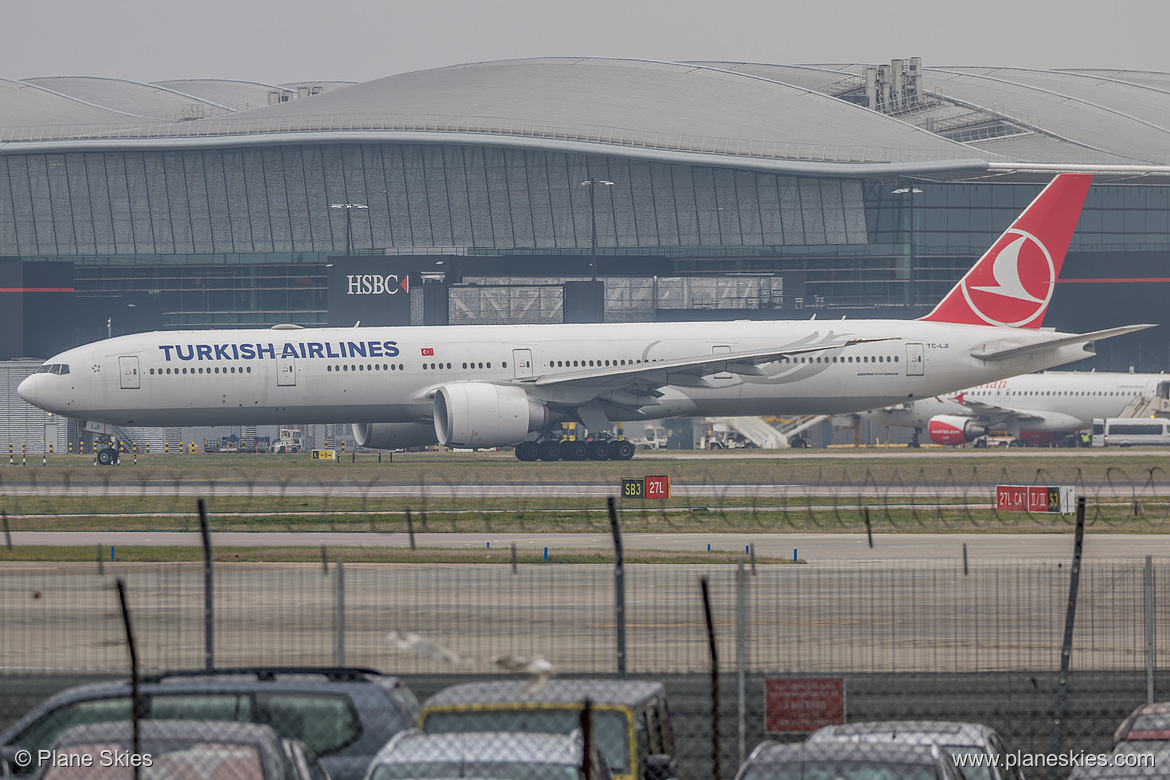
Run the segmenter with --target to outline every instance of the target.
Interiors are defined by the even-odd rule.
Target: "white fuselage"
[[[48,364],[68,366],[68,373],[37,373],[20,386],[21,397],[47,410],[75,418],[118,425],[159,426],[341,422],[426,423],[432,419],[433,395],[440,386],[466,382],[523,384],[534,398],[569,407],[597,400],[611,421],[688,416],[849,413],[931,396],[1077,360],[1089,354],[1082,345],[1054,347],[1007,360],[985,361],[971,356],[972,351],[1028,345],[1053,338],[1050,332],[998,327],[901,320],[804,320],[767,322],[337,328],[152,332],[114,338],[72,349],[50,359]],[[884,340],[850,345],[762,364],[761,376],[717,372],[698,380],[683,375],[662,385],[653,403],[623,404],[619,386],[603,375],[612,368],[710,355],[765,349],[798,349],[857,338]],[[540,386],[530,379],[597,371],[598,379]]]
[[[986,419],[1016,435],[1026,432],[1069,432],[1089,427],[1093,419],[1119,416],[1137,397],[1151,399],[1162,393],[1170,379],[1169,375],[1097,372],[1046,372],[1013,377],[887,409],[874,409],[863,415],[875,424],[925,429],[932,418],[942,414]]]

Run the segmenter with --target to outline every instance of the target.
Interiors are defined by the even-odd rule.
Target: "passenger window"
[[[150,717],[156,719],[252,722],[254,719],[251,698],[247,696],[231,694],[197,695],[155,695],[148,702]]]
[[[360,725],[349,700],[346,696],[303,694],[265,694],[257,697],[258,722],[267,722],[283,737],[300,740],[318,756],[326,756],[341,749],[357,740],[361,733]]]
[[[123,698],[95,700],[75,703],[53,711],[31,725],[13,739],[13,743],[32,752],[48,748],[60,733],[73,726],[92,723],[130,720],[130,701],[128,696]]]

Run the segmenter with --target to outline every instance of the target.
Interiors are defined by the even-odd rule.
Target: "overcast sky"
[[[147,82],[180,78],[223,78],[279,83],[313,80],[366,81],[402,72],[484,60],[544,56],[599,56],[666,60],[709,59],[790,64],[847,62],[876,64],[921,55],[925,65],[997,65],[1042,68],[1093,67],[1170,71],[1167,37],[1170,26],[1170,3],[1165,0],[923,0],[916,2],[828,0],[580,0],[574,3],[530,0],[354,0],[339,2],[228,0],[9,0],[3,3],[0,78],[70,75],[117,77]]]

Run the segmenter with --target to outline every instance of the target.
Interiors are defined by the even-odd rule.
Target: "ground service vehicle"
[[[283,454],[298,453],[303,451],[304,447],[303,435],[299,429],[280,429],[279,434],[279,439],[272,447],[272,453]]]
[[[1093,446],[1114,447],[1147,446],[1170,446],[1170,420],[1162,418],[1098,418],[1093,420]]]
[[[144,718],[160,720],[206,720],[213,719],[268,723],[284,738],[296,739],[311,749],[334,780],[360,780],[373,756],[396,733],[414,727],[419,716],[418,702],[412,692],[398,679],[372,670],[352,668],[263,668],[186,672],[143,676],[140,687]],[[10,761],[18,749],[35,751],[48,748],[62,731],[79,724],[128,720],[130,716],[130,685],[126,682],[106,682],[71,688],[48,699],[0,735],[0,750]]]
[[[420,726],[428,735],[487,731],[518,732],[570,733],[579,727],[583,700],[587,698],[593,703],[593,738],[617,780],[662,780],[676,776],[677,762],[664,685],[654,681],[553,678],[532,694],[525,693],[528,683],[521,681],[471,683],[452,686],[432,695],[423,705]]]

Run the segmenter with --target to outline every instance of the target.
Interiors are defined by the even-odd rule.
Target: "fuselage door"
[[[120,356],[118,359],[119,363],[120,385],[122,389],[140,389],[139,361],[137,356]]]
[[[712,347],[712,355],[731,354],[731,347],[726,345],[717,345]],[[712,378],[716,380],[724,380],[724,381],[733,379],[733,374],[726,372],[725,372],[715,374]]]
[[[924,348],[922,343],[906,343],[906,360],[907,358],[906,373],[907,376],[924,376]]]
[[[296,369],[295,358],[291,356],[282,356],[277,358],[278,372],[278,386],[296,386]]]
[[[513,349],[514,375],[515,379],[531,378],[534,374],[531,349]]]

